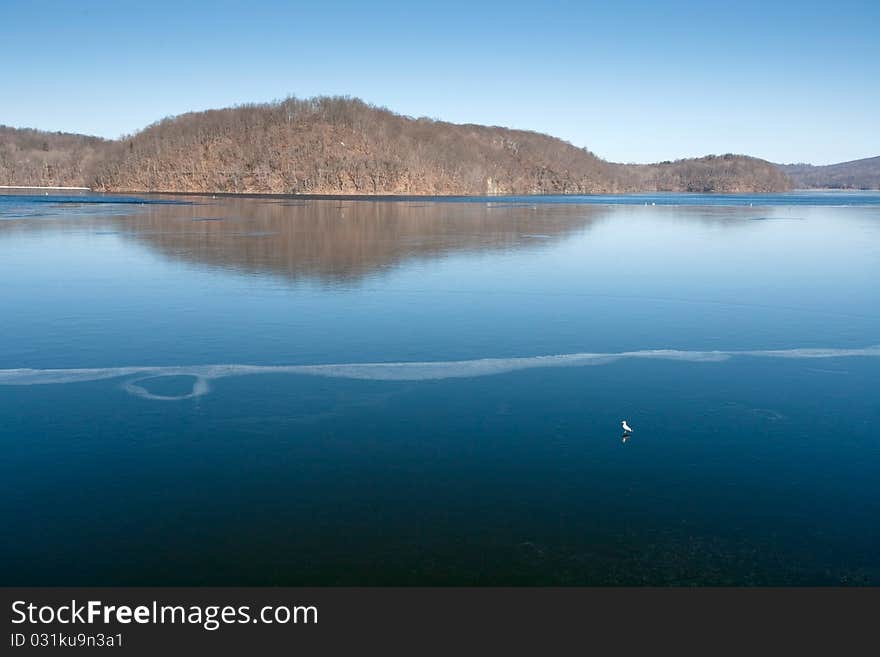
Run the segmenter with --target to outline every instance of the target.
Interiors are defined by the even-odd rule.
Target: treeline
[[[880,156],[828,165],[818,166],[807,164],[793,164],[779,165],[782,171],[788,175],[796,187],[801,188],[858,189],[880,189]]]
[[[18,129],[0,125],[0,185],[54,186],[88,186],[95,181],[98,170],[105,163],[110,143],[100,138],[60,132],[46,132],[29,129]]]
[[[714,155],[646,165],[610,165],[624,168],[636,179],[630,191],[663,191],[715,193],[764,192],[784,191],[791,188],[791,183],[776,166],[766,161],[741,155],[726,154],[718,156]]]
[[[785,190],[791,183],[776,167],[764,161],[737,155],[712,156],[650,165],[624,165],[604,161],[588,151],[544,134],[494,127],[454,124],[423,118],[413,119],[351,98],[323,97],[305,100],[290,98],[279,102],[192,113],[162,120],[131,136],[116,141],[96,142],[97,159],[71,141],[71,154],[63,171],[59,162],[52,171],[96,189],[108,191],[141,191],[346,194],[473,194],[616,193],[642,191],[736,192]],[[35,168],[30,179],[23,168],[16,167],[11,175],[0,173],[7,184],[45,184],[47,169]]]

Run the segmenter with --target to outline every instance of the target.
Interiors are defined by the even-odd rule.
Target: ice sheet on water
[[[413,381],[481,377],[528,369],[551,367],[576,367],[602,365],[626,359],[652,359],[695,362],[720,362],[736,357],[799,359],[859,357],[880,357],[880,345],[862,348],[798,348],[782,350],[708,351],[674,350],[670,349],[604,353],[579,353],[513,358],[492,358],[456,361],[394,362],[305,365],[256,365],[228,364],[185,366],[161,366],[60,369],[0,369],[0,385],[32,385],[72,383],[126,377],[123,387],[128,393],[147,399],[169,401],[203,396],[211,391],[210,381],[226,377],[262,374],[291,374],[380,381]],[[153,394],[141,384],[146,380],[167,376],[189,376],[195,379],[190,393],[174,396]]]

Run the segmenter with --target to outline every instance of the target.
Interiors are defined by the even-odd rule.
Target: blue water
[[[43,196],[0,196],[0,522],[0,584],[880,584],[880,441],[871,428],[880,424],[880,193],[798,193],[775,195],[664,195],[368,200],[302,198]],[[623,418],[635,429],[624,443],[619,424]]]

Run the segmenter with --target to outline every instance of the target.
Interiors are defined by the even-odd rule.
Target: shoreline
[[[25,191],[29,190],[86,192],[92,195],[109,196],[122,195],[268,199],[330,200],[363,201],[421,201],[428,200],[451,201],[503,201],[513,199],[548,199],[559,198],[582,199],[606,199],[677,197],[706,197],[713,198],[736,197],[770,197],[803,194],[833,194],[848,195],[880,193],[880,188],[865,189],[839,188],[803,188],[780,191],[710,192],[653,191],[592,193],[499,194],[493,195],[441,194],[316,194],[260,192],[231,192],[140,190],[104,190],[72,186],[34,186],[0,185],[0,190]]]
[[[95,191],[88,187],[68,186],[29,186],[7,185],[0,185],[0,189],[29,190],[44,190],[67,191]]]

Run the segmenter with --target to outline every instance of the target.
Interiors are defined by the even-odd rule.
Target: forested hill
[[[87,183],[94,180],[95,173],[106,158],[110,143],[100,138],[59,132],[53,133],[27,129],[18,129],[0,125],[0,185],[67,186],[91,186]]]
[[[4,129],[0,134],[0,185],[80,184],[104,191],[143,191],[353,194],[473,194],[612,193],[643,191],[747,192],[781,191],[791,187],[789,179],[775,166],[762,160],[739,155],[712,156],[647,165],[629,165],[606,162],[588,151],[544,134],[496,127],[452,124],[423,118],[413,119],[350,98],[327,97],[307,100],[289,99],[280,102],[190,113],[162,120],[121,141],[103,141],[86,137]],[[33,141],[34,134],[44,137],[45,144]]]
[[[807,164],[793,164],[779,165],[780,169],[791,179],[796,187],[803,188],[865,189],[880,189],[880,156],[828,165],[818,166]]]

